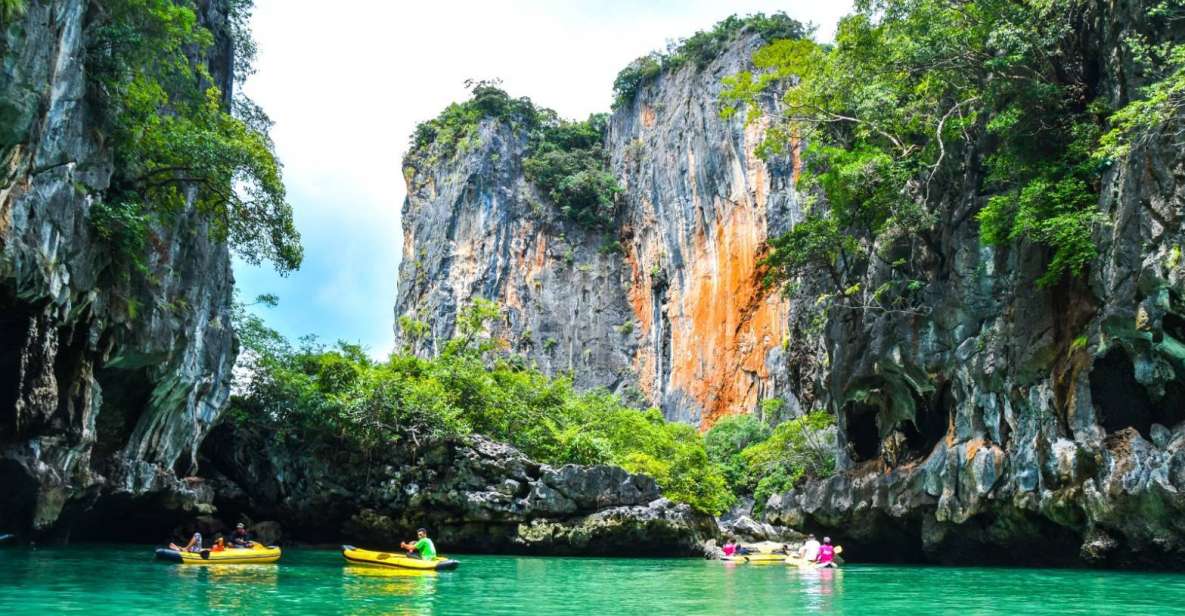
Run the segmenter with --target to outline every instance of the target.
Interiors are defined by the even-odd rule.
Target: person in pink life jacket
[[[722,550],[725,557],[732,557],[735,553],[737,549],[737,546],[734,540],[730,537],[724,545],[723,544]]]
[[[824,537],[823,542],[819,549],[818,555],[815,562],[820,565],[827,565],[834,562],[835,550],[834,546],[831,543],[830,537]]]

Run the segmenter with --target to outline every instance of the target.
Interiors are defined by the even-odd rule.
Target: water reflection
[[[804,608],[813,612],[828,612],[832,610],[833,604],[842,598],[843,586],[843,569],[801,567],[801,568],[787,567],[788,574],[795,578],[802,590],[802,595],[804,599]]]
[[[214,564],[201,566],[173,565],[177,577],[197,582],[194,586],[199,597],[198,602],[213,611],[242,612],[259,612],[261,595],[275,595],[279,576],[277,565],[271,564]]]
[[[351,564],[344,567],[343,576],[346,591],[349,596],[367,597],[377,593],[412,598],[429,598],[435,593],[438,574],[434,571],[426,571],[358,565]]]
[[[278,567],[273,564],[215,564],[201,566],[183,565],[174,567],[181,576],[188,576],[207,581],[219,583],[266,585],[275,585],[278,578]]]

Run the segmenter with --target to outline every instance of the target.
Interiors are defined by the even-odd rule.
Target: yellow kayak
[[[838,557],[843,551],[842,546],[836,546],[835,552],[837,560],[827,565],[820,565],[802,559],[795,555],[787,555],[783,553],[769,552],[752,552],[748,554],[737,554],[719,559],[726,562],[760,564],[783,564],[793,565],[805,568],[835,568],[841,563]]]
[[[415,570],[436,571],[453,570],[459,566],[460,562],[442,557],[430,561],[410,557],[404,554],[396,552],[381,552],[362,549],[347,545],[342,545],[342,553],[346,560],[352,563],[385,567],[392,567]]]
[[[840,556],[843,552],[843,546],[835,546],[835,558],[832,562],[825,564],[820,564],[800,558],[797,556],[790,556],[785,558],[785,564],[795,566],[800,568],[811,569],[838,568],[843,561]]]
[[[785,554],[767,553],[752,553],[748,554],[736,554],[730,557],[722,557],[721,560],[732,562],[744,562],[758,564],[776,563],[780,564],[786,561],[787,557]]]
[[[281,556],[281,549],[276,546],[264,546],[258,543],[249,548],[229,548],[223,551],[217,552],[206,549],[199,552],[186,552],[163,548],[156,550],[156,558],[163,560],[185,564],[264,564],[277,562]]]

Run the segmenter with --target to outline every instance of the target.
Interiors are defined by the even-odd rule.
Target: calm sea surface
[[[187,566],[153,561],[151,547],[89,545],[58,548],[0,548],[0,614],[51,614],[77,612],[93,616],[178,613],[325,614],[554,614],[577,615],[638,614],[959,614],[1009,614],[1029,616],[1048,614],[1185,614],[1185,575],[1071,570],[946,568],[848,565],[844,570],[803,572],[783,565],[736,565],[692,559],[629,559],[456,556],[462,563],[458,571],[428,574],[365,568],[346,564],[337,551],[290,548],[278,565]]]

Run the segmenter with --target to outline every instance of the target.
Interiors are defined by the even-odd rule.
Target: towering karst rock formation
[[[170,227],[153,228],[144,271],[112,262],[111,250],[97,235],[90,221],[91,209],[103,198],[112,174],[113,156],[88,95],[87,50],[94,13],[102,4],[83,0],[32,0],[5,21],[0,39],[0,156],[0,404],[0,529],[65,539],[73,529],[84,535],[110,517],[125,515],[132,503],[150,504],[157,527],[168,528],[183,510],[200,510],[198,493],[178,478],[191,470],[200,441],[225,404],[237,345],[229,323],[233,282],[227,246],[211,241],[207,221],[193,210],[179,213]],[[200,19],[217,35],[207,62],[224,93],[230,91],[232,46],[220,1],[197,2]],[[135,532],[126,519],[114,529]]]
[[[456,157],[429,163],[413,155],[404,161],[409,194],[403,209],[404,241],[396,314],[428,322],[432,334],[419,344],[425,353],[454,334],[458,310],[475,297],[495,300],[507,313],[497,330],[509,349],[553,373],[571,371],[579,387],[603,386],[662,408],[667,418],[705,424],[724,414],[751,410],[762,400],[783,396],[795,404],[790,390],[779,386],[786,370],[783,347],[789,322],[787,301],[762,287],[758,262],[770,234],[785,230],[795,214],[794,157],[786,156],[763,162],[753,153],[765,134],[763,121],[747,126],[741,117],[722,119],[718,101],[722,78],[750,66],[750,54],[764,43],[759,35],[745,31],[705,67],[689,64],[658,75],[610,117],[606,144],[612,173],[623,188],[613,225],[595,228],[566,218],[524,175],[523,160],[528,148],[527,133],[495,118],[483,121],[474,144]]]
[[[1099,204],[1102,217],[1093,234],[1099,252],[1083,276],[1043,288],[1034,283],[1048,264],[1049,253],[1027,242],[1006,249],[983,246],[974,214],[986,203],[977,164],[966,164],[962,194],[953,196],[942,216],[928,270],[915,272],[926,284],[923,313],[851,312],[830,319],[822,336],[826,351],[803,363],[815,377],[795,383],[796,391],[815,390],[838,416],[840,474],[770,501],[770,519],[844,534],[873,558],[925,559],[952,562],[1017,562],[1185,565],[1185,320],[1185,152],[1180,141],[1180,114],[1135,144],[1129,157],[1117,161],[1102,175]],[[1082,2],[1074,28],[1081,45],[1066,54],[1065,65],[1084,67],[1090,87],[1116,109],[1137,96],[1147,80],[1127,42],[1139,35],[1157,41],[1185,41],[1181,20],[1157,20],[1149,2]],[[884,272],[871,267],[860,284],[872,290],[884,281]]]
[[[668,418],[706,425],[723,414],[758,411],[764,399],[782,399],[788,412],[824,407],[838,417],[838,475],[773,499],[765,509],[769,521],[842,534],[866,558],[957,561],[1026,560],[1065,563],[1185,562],[1185,322],[1185,161],[1176,122],[1142,142],[1103,176],[1096,242],[1100,250],[1085,277],[1042,288],[1035,284],[1050,256],[1039,246],[986,247],[974,214],[986,203],[975,165],[969,163],[963,192],[949,198],[917,278],[926,282],[919,311],[835,310],[821,319],[816,299],[832,290],[806,279],[788,299],[761,289],[757,265],[766,239],[791,227],[801,216],[792,183],[798,154],[761,161],[753,155],[779,99],[775,91],[761,103],[765,116],[750,124],[719,116],[720,79],[745,67],[762,38],[747,32],[702,69],[690,64],[662,73],[612,114],[606,139],[613,173],[625,190],[610,230],[588,230],[559,216],[523,175],[524,137],[496,120],[483,123],[476,145],[454,160],[433,166],[405,160],[410,195],[404,206],[405,244],[396,313],[426,320],[436,341],[452,335],[458,307],[475,296],[494,299],[508,309],[499,330],[509,349],[553,372],[571,369],[579,386],[604,386],[662,407]],[[1181,40],[1180,21],[1156,22],[1146,2],[1112,3],[1084,2],[1076,26],[1082,44],[1065,60],[1083,68],[1114,108],[1130,100],[1144,83],[1125,41],[1138,32],[1158,40]],[[861,289],[878,289],[887,274],[874,266],[862,275]]]

